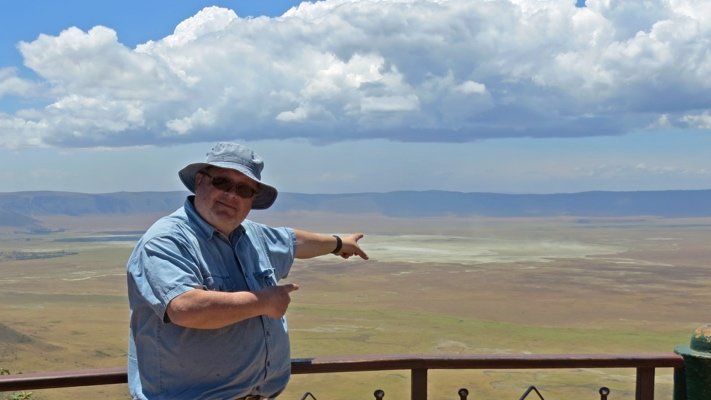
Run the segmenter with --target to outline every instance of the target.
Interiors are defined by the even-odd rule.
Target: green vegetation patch
[[[61,257],[78,254],[77,252],[64,250],[47,250],[45,251],[4,251],[0,252],[0,261],[26,260],[41,259],[45,259]]]
[[[672,350],[675,344],[688,336],[688,331],[681,329],[674,332],[656,330],[614,329],[603,327],[599,329],[544,326],[472,319],[438,313],[380,309],[350,309],[292,306],[290,310],[290,328],[294,342],[293,350],[300,356],[335,354],[410,353],[415,352],[436,353],[576,353],[620,352]]]

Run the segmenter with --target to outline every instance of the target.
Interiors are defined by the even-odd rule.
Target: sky
[[[318,2],[238,0],[122,0],[28,0],[2,2],[0,27],[0,191],[55,190],[93,193],[183,190],[176,172],[189,163],[203,161],[207,151],[218,141],[236,141],[252,147],[266,162],[262,178],[282,191],[305,193],[385,192],[399,190],[449,190],[465,192],[532,193],[698,189],[711,189],[711,23],[711,1],[701,0],[324,0]]]

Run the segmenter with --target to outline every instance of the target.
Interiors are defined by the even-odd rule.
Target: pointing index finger
[[[291,283],[283,285],[283,287],[288,291],[286,292],[291,292],[295,291],[299,289],[299,286],[295,284]]]

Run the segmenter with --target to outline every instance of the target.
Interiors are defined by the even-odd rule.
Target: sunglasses
[[[248,185],[243,183],[236,183],[225,177],[214,177],[203,171],[199,171],[199,173],[209,178],[212,186],[217,189],[227,193],[232,192],[238,196],[245,199],[252,199],[259,191]]]

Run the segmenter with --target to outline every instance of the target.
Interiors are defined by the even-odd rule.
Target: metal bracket
[[[541,394],[535,386],[530,386],[519,399],[520,400],[522,400],[528,397],[528,396],[531,392],[535,392],[538,396],[540,400],[545,400]]]
[[[535,386],[530,386],[523,394],[518,400],[525,400],[531,393],[535,393],[540,400],[545,400],[543,396]],[[598,391],[600,395],[600,400],[608,400],[608,396],[610,392],[610,389],[606,387],[601,387]],[[469,392],[466,388],[462,388],[458,390],[459,400],[467,400],[468,394],[469,396]]]
[[[529,386],[523,394],[518,400],[525,400],[531,393],[535,393],[540,400],[545,400],[539,391],[535,386]],[[610,389],[606,387],[601,387],[598,391],[600,395],[600,400],[608,400],[608,396],[610,392]],[[469,392],[466,388],[460,388],[457,392],[459,396],[459,400],[467,400]],[[382,389],[378,389],[373,392],[374,400],[383,400],[385,393]],[[310,397],[313,400],[317,400],[315,396],[310,392],[306,392],[300,400],[305,400]]]

